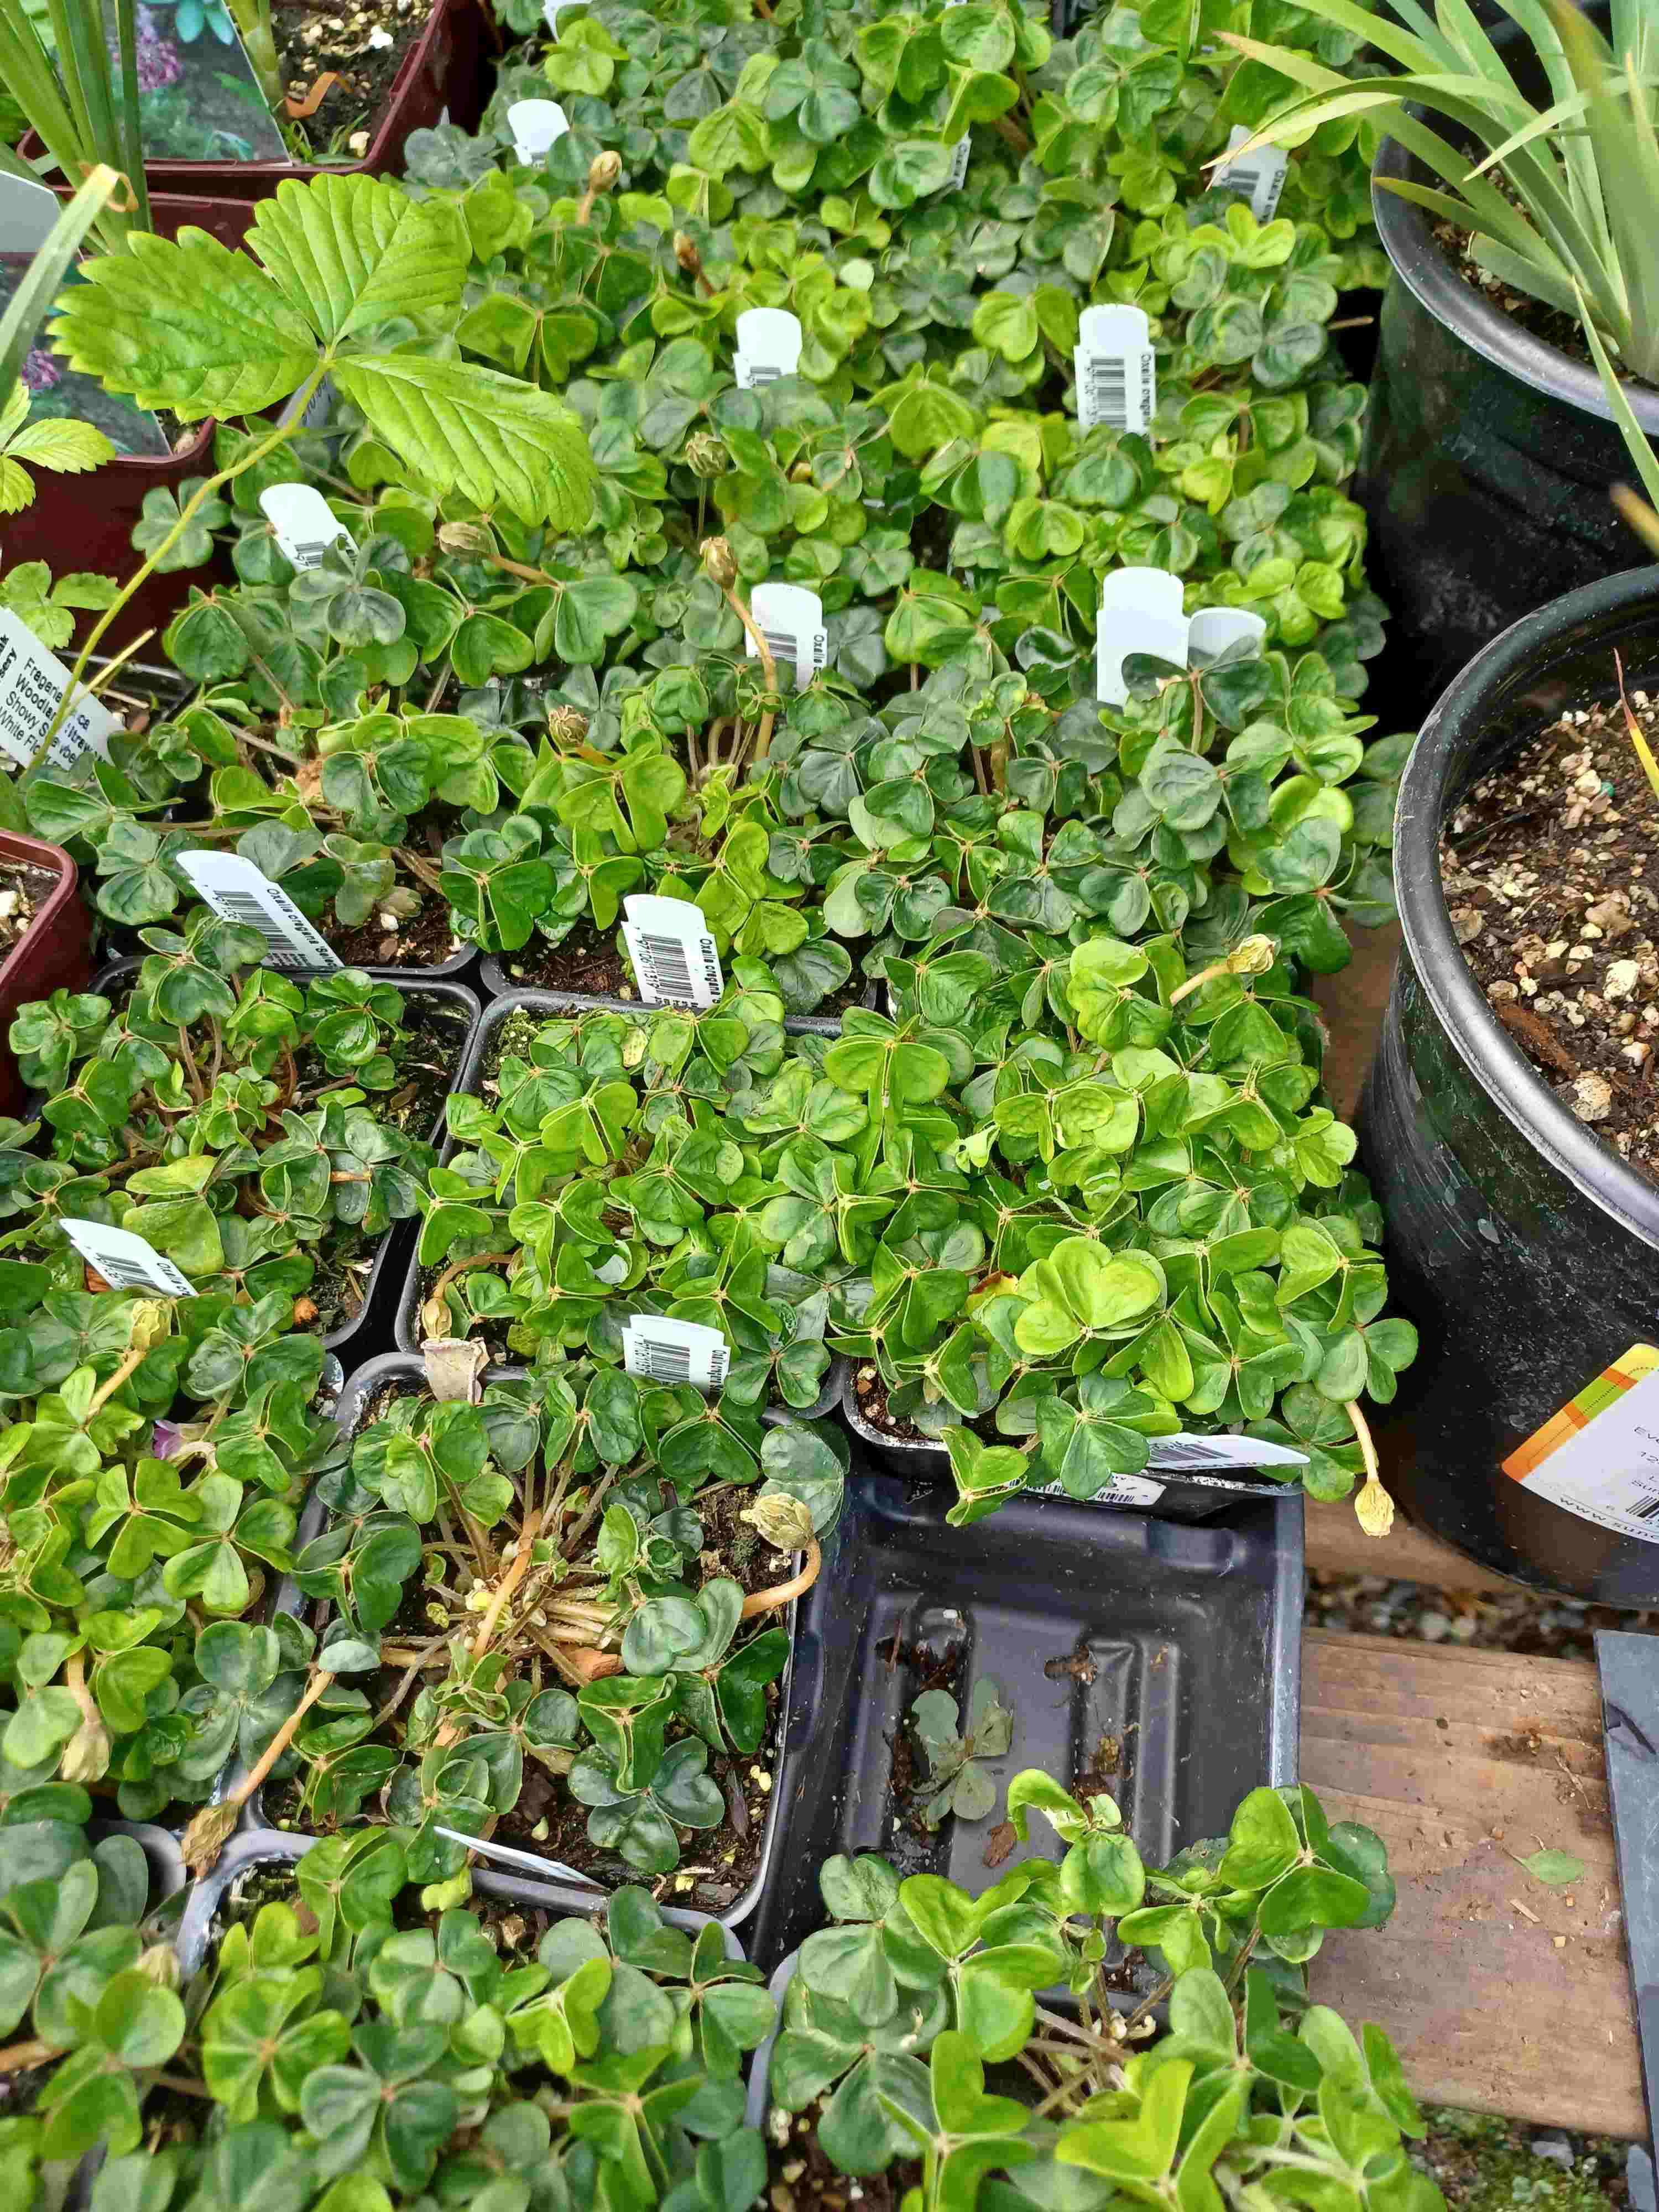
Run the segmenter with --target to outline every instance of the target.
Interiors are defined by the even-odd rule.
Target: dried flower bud
[[[137,1301],[130,1311],[131,1347],[134,1350],[146,1352],[167,1337],[170,1330],[171,1302],[153,1298]]]
[[[1389,1533],[1395,1515],[1392,1498],[1375,1475],[1368,1478],[1355,1500],[1355,1512],[1363,1530],[1371,1537],[1382,1538]]]
[[[678,264],[684,272],[695,277],[701,276],[703,270],[700,252],[689,234],[678,231],[673,237],[673,248]]]
[[[1274,939],[1265,934],[1254,934],[1245,939],[1227,957],[1226,967],[1231,973],[1240,975],[1255,975],[1265,973],[1273,966],[1276,951]]]
[[[792,1552],[802,1549],[811,1541],[814,1532],[811,1510],[802,1501],[785,1492],[766,1492],[757,1498],[752,1506],[741,1512],[740,1519],[756,1528],[766,1541],[780,1551]]]
[[[736,581],[738,574],[736,559],[729,542],[723,536],[705,539],[700,548],[700,556],[704,571],[723,590],[730,590]]]
[[[204,1808],[191,1820],[180,1842],[181,1853],[189,1869],[198,1877],[211,1870],[237,1824],[240,1806],[232,1799]]]
[[[547,720],[549,734],[557,744],[578,744],[587,733],[589,724],[587,716],[574,707],[567,705],[555,705],[549,708]]]
[[[489,529],[481,524],[464,522],[446,522],[438,526],[437,538],[441,550],[447,553],[460,556],[489,556],[495,550],[493,538]]]
[[[587,188],[590,193],[607,193],[614,190],[620,179],[622,166],[620,155],[612,150],[599,154],[591,163],[587,180]]]
[[[697,432],[688,439],[684,453],[685,464],[694,477],[701,480],[710,480],[727,472],[731,465],[730,457],[723,441],[713,432]]]

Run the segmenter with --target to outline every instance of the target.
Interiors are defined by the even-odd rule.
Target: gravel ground
[[[1504,1593],[1456,1594],[1381,1576],[1336,1575],[1316,1571],[1309,1575],[1307,1625],[1328,1630],[1455,1644],[1535,1656],[1594,1661],[1593,1634],[1598,1627],[1645,1632],[1659,1632],[1659,1612],[1626,1613],[1564,1596],[1543,1595],[1520,1589]]]
[[[1512,2209],[1535,2206],[1546,2212],[1634,2212],[1625,2178],[1626,2147],[1610,2139],[1537,2129],[1504,2119],[1442,2108],[1427,2111],[1428,2137],[1413,2149],[1413,2160],[1439,2184],[1451,2212],[1512,2212]]]

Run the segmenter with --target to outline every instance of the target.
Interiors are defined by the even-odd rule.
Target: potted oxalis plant
[[[1253,1791],[1217,1843],[1148,1870],[1101,1797],[1083,1805],[1039,1771],[1009,1784],[1009,1820],[1023,1838],[1033,1809],[1054,1824],[1064,1856],[1025,1858],[977,1899],[936,1876],[899,1877],[878,1858],[828,1861],[820,1879],[834,1924],[804,1944],[778,2014],[757,1969],[726,1954],[717,1927],[690,1930],[637,1887],[618,1891],[599,1917],[433,1891],[410,1922],[408,1856],[396,1832],[372,1831],[292,1854],[251,1837],[239,1871],[188,1912],[178,1954],[156,1940],[139,1867],[106,1844],[88,1852],[66,1791],[36,1839],[34,1862],[5,1893],[11,2021],[30,2031],[6,2056],[35,2072],[33,2110],[5,2123],[11,2168],[24,2184],[95,2148],[107,2154],[91,2185],[94,2210],[234,2197],[279,2184],[300,2203],[358,2197],[380,2203],[556,2186],[574,2203],[605,2203],[624,2179],[632,2204],[741,2212],[763,2193],[812,2204],[835,2183],[934,2205],[975,2203],[983,2189],[1040,2205],[1057,2190],[1182,2200],[1294,2175],[1297,2187],[1429,2212],[1444,2201],[1406,2153],[1424,2124],[1385,2036],[1307,2002],[1302,1970],[1328,1927],[1380,1923],[1392,1909],[1392,1885],[1375,1837],[1329,1826],[1308,1790]],[[1100,1958],[1113,1936],[1160,1959],[1169,1972],[1138,2005],[1103,1982]]]

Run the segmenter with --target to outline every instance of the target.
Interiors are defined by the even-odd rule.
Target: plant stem
[[[222,487],[290,440],[306,406],[327,374],[327,363],[320,360],[295,394],[289,422],[276,428],[230,467],[205,479],[181,511],[178,521],[149,556],[112,605],[94,623],[76,663],[57,711],[29,765],[35,767],[43,760],[64,720],[78,698],[88,664],[106,631],[156,568],[159,562],[179,541],[202,506]]]
[[[739,1619],[750,1619],[781,1607],[809,1589],[815,1583],[822,1565],[822,1550],[815,1534],[807,1540],[804,1567],[789,1581],[752,1594],[744,1599]]]
[[[486,1650],[507,1603],[531,1564],[533,1540],[540,1524],[540,1516],[533,1513],[526,1520],[516,1554],[490,1601],[471,1647],[471,1656],[476,1664]]]
[[[116,1370],[95,1393],[88,1407],[87,1419],[88,1423],[137,1367],[147,1355],[149,1345],[131,1348]]]

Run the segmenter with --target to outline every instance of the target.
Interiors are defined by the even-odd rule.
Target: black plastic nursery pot
[[[550,1886],[574,1902],[567,1909],[589,1911],[622,1883],[603,1885],[581,1871],[526,1846],[511,1845],[511,1859],[489,1864],[490,1841],[479,1844],[473,1868],[475,1881],[486,1868],[491,1880],[518,1884],[502,1893],[517,1894],[526,1887]],[[382,1392],[424,1389],[427,1382],[422,1359],[402,1353],[386,1353],[366,1361],[350,1375],[339,1395],[334,1419],[342,1437],[352,1438]],[[760,1856],[754,1875],[738,1896],[715,1913],[692,1911],[697,1923],[711,1917],[729,1931],[748,1919],[763,1893],[781,1843],[781,1789],[770,1790]],[[271,1826],[265,1784],[250,1794],[243,1811],[244,1833],[258,1833],[302,1849],[317,1838]],[[779,1683],[779,1735],[775,1765],[780,1771],[787,1745],[795,1660],[793,1650]],[[323,1531],[327,1509],[314,1496],[304,1510],[293,1547],[297,1552]],[[283,1578],[275,1601],[276,1610],[298,1616],[312,1606],[290,1577]],[[524,1373],[520,1368],[497,1365],[486,1370],[486,1382]],[[801,1605],[799,1599],[791,1601],[783,1623],[793,1638]],[[526,1882],[526,1862],[538,1860],[546,1872]],[[238,1777],[234,1770],[222,1777],[219,1796],[235,1786]]]
[[[776,1780],[788,1838],[745,1937],[750,1957],[769,1970],[824,1920],[817,1869],[835,1853],[883,1852],[905,1874],[937,1872],[975,1893],[996,1878],[985,1860],[993,1821],[966,1823],[951,1815],[931,1835],[920,1821],[929,1793],[921,1750],[896,1765],[896,1748],[915,1744],[905,1716],[923,1687],[946,1688],[966,1717],[975,1685],[993,1678],[1017,1717],[1009,1754],[989,1765],[1000,1797],[1013,1772],[1039,1766],[1066,1787],[1115,1796],[1142,1855],[1161,1863],[1177,1849],[1225,1831],[1237,1801],[1252,1786],[1291,1782],[1297,1771],[1303,1595],[1303,1499],[1299,1490],[1270,1501],[1234,1500],[1224,1517],[1195,1526],[1024,1496],[967,1528],[948,1525],[945,1495],[859,1467],[857,1456],[842,1517],[825,1545],[823,1572],[799,1605],[785,1754]],[[1032,1843],[1057,1857],[1063,1849],[1036,1822]]]
[[[206,1961],[227,1903],[234,1901],[237,1885],[256,1871],[293,1866],[320,1839],[254,1827],[240,1831],[229,1839],[215,1866],[194,1885],[174,1942],[182,1978],[187,1983]],[[471,1883],[475,1894],[487,1899],[531,1906],[562,1917],[588,1917],[602,1901],[590,1890],[578,1892],[556,1884],[532,1881],[474,1868]],[[663,1906],[664,1918],[695,1936],[708,1922],[708,1915],[672,1906]],[[727,1929],[724,1936],[727,1958],[743,1959],[741,1942]]]
[[[395,1223],[377,1246],[357,1315],[349,1322],[321,1335],[325,1352],[336,1355],[346,1373],[383,1347],[391,1335],[395,1308],[418,1231],[418,1219]],[[397,970],[394,979],[407,997],[425,1000],[451,1011],[446,1020],[453,1024],[453,1055],[458,1067],[466,1060],[480,1017],[480,1004],[474,992],[458,983]],[[112,997],[137,975],[141,962],[127,958],[112,961],[94,976],[88,988]],[[439,1143],[443,1131],[442,1109],[427,1141]]]
[[[598,1012],[620,1012],[633,1017],[647,1016],[654,1010],[635,1002],[543,991],[509,990],[488,1003],[452,1087],[455,1092],[478,1094],[494,1039],[501,1024],[519,1012],[550,1018],[573,1018]],[[399,1352],[418,1355],[425,1334],[420,1319],[426,1277],[433,1271],[419,1261],[417,1236],[399,1295],[393,1325],[394,1341]],[[847,1362],[833,1357],[818,1396],[809,1407],[787,1409],[794,1419],[812,1419],[830,1417],[842,1401]],[[786,1029],[792,1034],[836,1035],[839,1024],[811,1017],[786,1018]],[[447,1160],[453,1140],[445,1139],[441,1157]]]
[[[19,833],[0,830],[0,861],[52,881],[39,900],[27,931],[0,960],[0,1113],[15,1115],[21,1112],[26,1091],[9,1040],[12,1021],[20,1007],[61,988],[76,993],[85,987],[90,967],[87,914],[78,894],[78,871],[73,858],[60,848]]]
[[[1352,493],[1368,512],[1371,581],[1390,611],[1389,653],[1373,666],[1366,703],[1387,728],[1414,726],[1468,661],[1510,624],[1564,595],[1628,567],[1639,548],[1608,501],[1610,485],[1632,480],[1632,465],[1592,362],[1566,355],[1533,335],[1460,276],[1436,243],[1429,215],[1382,185],[1389,178],[1436,183],[1395,140],[1383,145],[1374,169],[1373,210],[1395,277],[1384,296],[1362,455]],[[1645,433],[1659,433],[1659,390],[1628,382],[1625,390]]]
[[[1182,1474],[1149,1467],[1145,1474],[1133,1479],[1120,1496],[1102,1495],[1089,1500],[1069,1500],[1059,1491],[1035,1490],[1031,1495],[1052,1495],[1090,1510],[1148,1512],[1161,1520],[1200,1522],[1219,1515],[1241,1497],[1270,1500],[1299,1490],[1297,1485],[1247,1474],[1226,1477]],[[859,1403],[857,1385],[863,1364],[846,1359],[839,1363],[842,1371],[840,1411],[850,1431],[863,1443],[869,1456],[888,1472],[914,1483],[951,1485],[952,1479],[948,1451],[941,1443],[902,1437],[871,1421]]]
[[[1468,665],[1430,714],[1401,779],[1394,861],[1404,945],[1358,1121],[1363,1164],[1384,1210],[1391,1302],[1417,1324],[1421,1345],[1382,1433],[1390,1485],[1407,1514],[1486,1565],[1521,1582],[1620,1607],[1659,1604],[1659,1516],[1644,1523],[1640,1505],[1659,1489],[1659,1444],[1603,1449],[1577,1510],[1568,1510],[1535,1486],[1553,1480],[1543,1449],[1563,1443],[1642,1369],[1625,1355],[1655,1340],[1659,1275],[1659,1191],[1578,1121],[1507,1036],[1466,963],[1450,924],[1437,861],[1442,824],[1470,785],[1568,708],[1615,695],[1614,653],[1636,687],[1659,679],[1659,569],[1647,568],[1589,586],[1513,626]],[[1596,1516],[1624,1497],[1650,1537]],[[1572,1405],[1592,1385],[1592,1404]]]

